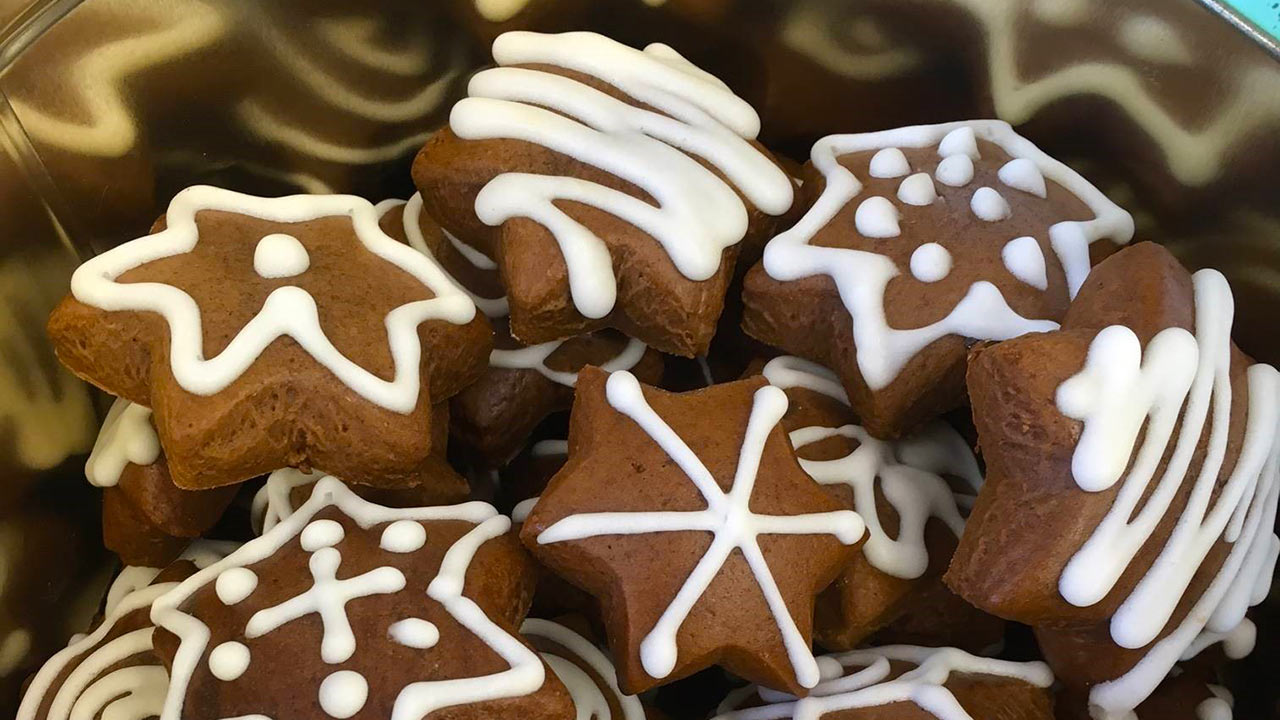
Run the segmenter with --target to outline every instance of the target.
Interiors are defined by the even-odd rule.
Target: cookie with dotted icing
[[[762,261],[746,276],[744,329],[758,339],[836,370],[864,426],[875,437],[895,438],[964,403],[965,353],[974,340],[997,340],[1056,329],[1069,302],[1090,270],[1091,256],[1128,242],[1133,232],[1132,218],[1071,169],[1046,155],[1002,122],[981,120],[823,138],[814,145],[804,187],[809,209],[798,223],[769,242]]]
[[[175,485],[151,420],[150,408],[117,398],[108,412],[85,466],[85,474],[90,484],[102,488],[102,525],[104,545],[117,554],[125,565],[161,567],[176,559],[192,539],[202,535],[216,524],[235,496],[239,486],[231,485],[205,490],[185,490]]]
[[[1223,633],[1242,623],[1246,609],[1266,597],[1280,543],[1273,532],[1280,481],[1280,377],[1272,367],[1252,361],[1230,341],[1235,300],[1223,276],[1212,269],[1189,274],[1164,247],[1142,242],[1101,262],[1079,291],[1058,332],[1030,336],[975,350],[968,371],[969,392],[989,474],[945,580],[954,590],[981,609],[1035,626],[1042,650],[1063,681],[1074,687],[1091,687],[1089,701],[1098,717],[1121,718],[1151,693],[1179,659],[1206,632]]]
[[[224,560],[192,576],[157,602],[151,616],[167,632],[158,638],[158,649],[171,668],[172,682],[161,720],[198,720],[234,717],[398,718],[420,720],[437,711],[458,718],[563,718],[573,715],[568,693],[539,657],[515,632],[527,609],[533,581],[532,563],[509,532],[511,522],[480,501],[445,507],[394,509],[368,503],[332,477],[318,480],[311,498],[289,517]]]
[[[658,382],[664,369],[661,355],[642,343],[613,330],[601,330],[566,339],[526,347],[514,339],[509,332],[507,298],[496,266],[444,230],[423,211],[421,194],[405,202],[390,200],[379,204],[384,232],[435,258],[473,298],[479,309],[489,317],[496,333],[486,373],[451,399],[452,421],[451,430],[474,464],[490,467],[505,465],[525,444],[532,430],[550,414],[570,409],[578,370],[590,364],[613,370],[630,370],[646,382]]]
[[[749,686],[731,693],[720,705],[713,720],[970,720],[990,718],[1004,720],[1053,720],[1052,673],[1043,662],[1013,662],[975,656],[955,648],[893,645],[851,651],[819,658],[823,678],[808,697],[799,699],[764,688]]]
[[[196,542],[186,549],[178,561],[162,570],[154,567],[130,566],[123,569],[108,589],[102,616],[86,634],[77,637],[64,649],[49,659],[31,679],[17,712],[16,720],[148,720],[159,716],[169,684],[167,670],[154,648],[155,628],[149,617],[151,603],[199,569],[210,565],[225,556],[235,547],[224,543]]]
[[[47,326],[60,360],[81,377],[114,394],[150,408],[175,484],[192,490],[227,485],[286,466],[319,467],[365,484],[391,486],[407,484],[429,462],[431,403],[445,400],[480,375],[489,346],[489,328],[467,296],[434,261],[385,236],[373,205],[352,195],[319,195],[261,198],[199,185],[177,194],[152,234],[130,241],[85,262],[72,277],[70,294],[54,311]]]
[[[430,214],[475,256],[497,267],[507,291],[512,335],[527,345],[562,339],[611,326],[661,351],[687,356],[704,354],[715,331],[740,248],[769,235],[793,203],[793,182],[755,139],[760,123],[757,113],[722,82],[689,62],[671,47],[656,43],[640,51],[594,33],[576,32],[551,35],[511,31],[492,44],[496,66],[472,77],[467,97],[453,107],[449,126],[430,139],[414,162],[413,176]]]
[[[569,429],[568,461],[531,509],[520,536],[541,563],[598,599],[624,691],[637,693],[717,664],[740,676],[801,695],[817,682],[818,670],[810,650],[813,598],[832,581],[863,533],[862,519],[833,500],[800,467],[779,423],[788,406],[785,393],[757,378],[677,395],[642,386],[632,374],[587,368],[581,372]]]
[[[964,517],[983,479],[971,449],[957,431],[938,419],[914,435],[892,442],[875,439],[858,423],[839,380],[830,370],[795,356],[779,356],[753,370],[786,393],[790,404],[781,424],[788,434],[802,468],[842,505],[859,513],[867,527],[867,538],[834,583],[818,597],[815,615],[815,642],[830,650],[850,650],[909,610],[920,595],[927,594],[933,601],[943,601],[949,593],[940,581],[964,527]],[[935,642],[950,641],[952,633],[968,632],[976,622],[987,634],[981,648],[999,641],[1003,625],[957,599],[951,613],[941,612],[926,634]],[[913,632],[919,634],[932,623],[918,615]]]

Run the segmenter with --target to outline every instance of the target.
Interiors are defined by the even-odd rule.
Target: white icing
[[[961,124],[946,133],[938,144],[938,154],[944,158],[959,155],[966,155],[972,160],[977,160],[981,158],[977,144],[977,137],[972,126],[965,124]]]
[[[314,552],[322,548],[333,547],[343,540],[345,533],[340,523],[327,519],[315,520],[305,527],[300,537],[300,543],[303,549],[309,552]]]
[[[198,395],[214,395],[239,378],[267,346],[286,335],[361,397],[389,410],[409,414],[417,404],[422,372],[419,324],[434,319],[460,324],[472,321],[476,307],[434,261],[382,233],[373,205],[358,197],[341,195],[260,198],[206,186],[193,186],[178,193],[169,204],[164,231],[125,243],[82,264],[73,275],[70,289],[78,301],[108,311],[150,311],[163,316],[169,326],[170,366],[176,382],[186,391]],[[194,217],[201,210],[220,210],[282,223],[303,222],[332,215],[349,216],[362,247],[418,280],[435,297],[403,304],[388,313],[385,323],[394,370],[394,380],[386,381],[351,361],[334,346],[322,329],[315,300],[298,286],[286,285],[273,290],[260,310],[216,357],[204,357],[201,311],[191,296],[176,287],[155,282],[121,283],[115,281],[124,272],[152,261],[189,252],[200,241]]]
[[[364,707],[368,697],[368,683],[362,675],[350,670],[340,670],[329,675],[320,683],[318,701],[323,711],[331,717],[341,720],[352,717]]]
[[[261,534],[270,530],[281,521],[294,513],[292,498],[292,493],[295,488],[305,485],[313,484],[324,475],[319,472],[302,472],[294,468],[285,468],[270,473],[266,482],[254,496],[251,508],[251,520],[256,530]]]
[[[406,581],[400,570],[387,566],[379,567],[357,576],[341,580],[336,577],[342,559],[339,549],[324,545],[313,552],[308,563],[313,583],[311,587],[300,594],[280,604],[257,611],[246,624],[244,636],[250,640],[260,637],[296,619],[313,614],[319,615],[323,628],[321,657],[324,662],[334,664],[345,662],[355,653],[357,643],[345,607],[351,600],[372,595],[396,593],[405,587]]]
[[[259,276],[269,279],[287,278],[300,275],[310,267],[310,257],[305,248],[296,237],[281,233],[274,233],[263,237],[256,246],[254,256],[254,270]]]
[[[486,255],[468,244],[463,242],[447,230],[441,227],[441,233],[448,241],[470,264],[478,269],[492,271],[497,270],[497,263]]]
[[[510,369],[532,369],[555,383],[569,387],[575,387],[578,373],[554,370],[547,365],[546,361],[566,341],[554,341],[516,349],[495,349],[491,352],[489,362],[491,367]],[[648,348],[645,344],[629,337],[628,341],[619,354],[598,365],[602,369],[608,372],[633,369],[640,361]]]
[[[1257,634],[1257,627],[1250,619],[1245,618],[1234,628],[1226,632],[1203,631],[1183,653],[1179,659],[1184,662],[1192,659],[1213,645],[1221,643],[1224,655],[1231,660],[1239,660],[1251,654],[1256,644]]]
[[[566,456],[568,453],[568,444],[567,440],[548,439],[536,442],[530,449],[530,453],[532,457],[537,458],[556,456]]]
[[[893,178],[905,176],[910,173],[910,166],[904,153],[898,148],[890,148],[881,149],[873,155],[869,163],[869,173],[871,177],[880,178]]]
[[[612,662],[592,643],[567,627],[547,620],[530,618],[525,620],[520,629],[522,635],[548,639],[590,667],[606,684],[608,690],[622,711],[622,718],[612,718],[608,704],[598,683],[574,664],[549,653],[541,653],[566,686],[577,709],[577,720],[644,720],[646,715],[638,697],[623,693],[619,686],[616,670]]]
[[[418,649],[428,649],[435,646],[439,640],[439,631],[436,625],[426,620],[418,618],[407,618],[396,622],[389,626],[388,631],[389,636],[396,642],[407,647]]]
[[[914,277],[922,282],[930,283],[940,281],[948,275],[952,267],[952,259],[948,250],[940,244],[931,242],[920,245],[913,252],[909,262],[910,271]]]
[[[235,605],[247,598],[256,588],[258,584],[258,575],[248,568],[231,568],[219,575],[215,583],[215,590],[218,597],[225,605]]]
[[[921,172],[909,176],[900,183],[897,194],[899,200],[909,205],[918,206],[929,206],[938,198],[936,188],[931,177],[928,173]]]
[[[1155,15],[1137,14],[1129,14],[1116,25],[1116,38],[1119,44],[1134,57],[1150,62],[1173,65],[1190,65],[1196,60],[1188,45],[1173,25],[1163,18]]]
[[[975,489],[982,484],[974,456],[958,433],[941,421],[934,421],[925,433],[894,443],[873,438],[860,426],[849,424],[838,427],[804,427],[789,433],[797,454],[808,445],[836,436],[858,440],[859,446],[847,456],[825,461],[799,459],[802,468],[822,485],[846,484],[853,492],[855,511],[865,520],[868,538],[861,550],[873,567],[895,577],[914,580],[925,573],[929,561],[924,532],[929,518],[938,518],[959,538],[965,527],[954,494],[942,474],[965,478],[979,477]],[[848,405],[847,397],[829,370],[799,358],[780,356],[767,363],[762,374],[771,384],[782,389],[805,388],[823,393]],[[876,487],[898,516],[899,528],[896,537],[890,537],[882,523],[876,501]]]
[[[855,227],[859,233],[868,238],[887,238],[896,237],[901,234],[899,223],[900,212],[889,200],[880,196],[873,196],[861,201],[855,212]]]
[[[829,714],[864,708],[873,708],[898,703],[909,703],[938,720],[974,720],[945,685],[952,674],[985,675],[1018,680],[1039,688],[1050,688],[1054,679],[1049,667],[1041,662],[1013,662],[977,657],[955,648],[929,648],[900,645],[866,649],[825,657],[823,679],[807,697],[800,699],[763,688],[750,688],[727,699],[720,707],[714,720],[817,720]],[[739,705],[755,693],[768,704],[738,710]],[[915,666],[892,680],[891,662]]]
[[[1043,251],[1034,237],[1022,236],[1009,241],[1002,249],[1001,256],[1006,269],[1016,278],[1043,292],[1048,286],[1047,268]]]
[[[524,500],[518,503],[512,508],[511,515],[513,522],[522,523],[526,520],[541,497],[536,496]]]
[[[434,257],[431,252],[422,233],[420,222],[423,209],[423,201],[420,193],[415,193],[408,201],[386,200],[378,204],[380,217],[393,208],[403,205],[402,225],[408,243],[412,248],[429,257]],[[468,295],[483,314],[490,318],[501,318],[509,315],[509,303],[507,297],[489,298],[481,297],[459,283],[449,278]],[[460,246],[470,248],[471,253],[462,253],[463,257],[478,268],[486,270],[491,269],[477,262],[479,257],[486,257],[457,240],[442,229],[448,239]]]
[[[251,660],[251,655],[247,646],[237,641],[228,641],[217,646],[209,654],[208,663],[211,674],[216,678],[223,681],[233,681],[239,678],[249,667]]]
[[[425,545],[427,538],[425,527],[420,523],[408,520],[399,520],[388,525],[384,530],[380,539],[380,547],[385,550],[397,553],[411,553],[420,549]]]
[[[966,155],[954,155],[943,158],[935,169],[935,177],[939,182],[952,187],[963,187],[973,180],[975,169],[973,159]]]
[[[1035,163],[1027,158],[1014,158],[1001,167],[997,173],[998,179],[1007,186],[1033,195],[1043,199],[1047,197],[1047,187],[1044,177]]]
[[[758,544],[758,535],[831,535],[844,544],[854,544],[863,534],[863,523],[854,511],[837,511],[794,516],[760,515],[749,508],[759,464],[768,437],[787,410],[787,397],[780,389],[768,385],[756,391],[731,490],[724,492],[696,454],[649,405],[636,378],[626,371],[611,374],[606,385],[606,396],[611,407],[635,421],[684,472],[708,504],[706,510],[659,512],[607,512],[576,514],[561,519],[538,535],[537,542],[547,544],[607,535],[626,535],[699,530],[713,534],[712,543],[650,632],[640,642],[640,656],[644,671],[654,678],[668,677],[677,662],[677,635],[682,624],[732,553],[737,549],[751,569],[774,618],[799,684],[811,688],[818,680],[818,668],[809,647],[791,617]]]
[[[160,442],[152,423],[150,409],[117,397],[109,410],[85,466],[85,476],[91,484],[98,487],[111,487],[117,484],[126,466],[130,463],[144,467],[157,461],[161,452]]]
[[[1122,326],[1107,327],[1093,339],[1084,369],[1058,387],[1058,410],[1085,423],[1073,456],[1072,474],[1082,490],[1097,491],[1121,484],[1113,506],[1062,573],[1059,588],[1065,600],[1086,607],[1106,596],[1167,514],[1175,498],[1191,483],[1188,498],[1155,562],[1111,618],[1111,634],[1116,643],[1127,648],[1150,646],[1141,661],[1123,677],[1095,686],[1089,698],[1108,717],[1119,717],[1142,701],[1185,653],[1195,646],[1205,631],[1224,632],[1240,626],[1275,542],[1272,532],[1278,490],[1280,377],[1272,367],[1256,363],[1248,369],[1246,423],[1236,463],[1224,482],[1218,482],[1226,456],[1232,399],[1230,333],[1234,309],[1230,288],[1218,272],[1204,269],[1193,276],[1195,295],[1195,335],[1176,327],[1159,332],[1143,350],[1132,331]],[[1233,545],[1221,569],[1181,623],[1160,637],[1210,549],[1221,540]],[[1200,467],[1193,473],[1191,464],[1206,433],[1207,439]],[[1155,473],[1166,453],[1169,460],[1157,480]]]
[[[571,297],[577,310],[587,318],[602,318],[614,309],[617,289],[609,249],[601,239],[555,206],[556,201],[575,201],[597,207],[643,230],[662,246],[680,273],[694,282],[708,279],[720,268],[723,251],[741,241],[747,229],[747,210],[735,187],[756,207],[775,216],[787,211],[793,199],[793,185],[784,172],[748,142],[760,129],[756,112],[720,82],[690,64],[667,46],[656,44],[639,51],[593,33],[575,32],[552,35],[509,31],[494,41],[493,54],[499,67],[477,73],[468,84],[468,97],[453,106],[450,128],[463,139],[511,139],[532,142],[613,174],[646,192],[651,202],[578,178],[507,172],[494,178],[476,195],[475,210],[479,220],[494,227],[514,217],[526,217],[544,226],[558,241],[568,270]],[[567,77],[511,65],[547,64],[598,77],[656,112],[622,101]],[[728,178],[728,183],[697,159],[704,160]]]
[[[486,503],[474,502],[451,506],[390,509],[362,500],[334,477],[320,478],[310,499],[266,534],[248,543],[221,562],[199,572],[165,594],[152,608],[152,621],[176,634],[182,640],[172,662],[172,688],[164,702],[161,720],[181,720],[188,685],[208,645],[209,629],[202,621],[181,609],[188,599],[229,567],[246,567],[266,559],[297,538],[317,514],[334,506],[361,528],[403,520],[419,521],[452,520],[476,524],[446,551],[437,576],[429,583],[426,594],[469,632],[481,640],[509,665],[508,669],[483,676],[411,683],[399,691],[392,708],[391,718],[422,718],[441,708],[525,695],[536,691],[544,681],[543,665],[537,655],[490,620],[476,603],[463,595],[466,574],[475,554],[484,543],[506,534],[512,523]],[[323,645],[335,650],[331,657],[346,656],[340,625],[350,632],[342,606],[344,599],[378,593],[389,587],[390,567],[379,568],[357,578],[335,581],[333,576],[340,561],[337,547],[315,551],[309,564],[316,584],[304,594],[254,615],[248,623],[257,629],[309,613],[319,613],[326,629]],[[251,628],[246,628],[245,639],[252,640]],[[254,620],[267,613],[265,621]]]
[[[939,338],[952,334],[975,339],[1003,340],[1029,332],[1043,332],[1058,328],[1054,321],[1024,318],[1011,308],[992,282],[976,281],[948,316],[921,328],[899,329],[889,327],[884,310],[884,288],[900,271],[890,258],[873,252],[815,246],[809,241],[863,190],[861,184],[837,159],[843,155],[884,147],[928,147],[961,126],[971,128],[975,135],[1002,148],[1010,156],[1032,159],[1043,175],[1076,195],[1094,214],[1093,219],[1060,221],[1048,228],[1050,243],[1063,266],[1069,292],[1074,295],[1090,268],[1088,244],[1103,237],[1122,244],[1132,238],[1133,219],[1067,166],[1050,158],[1001,121],[971,121],[855,135],[829,136],[815,143],[811,160],[827,179],[823,194],[795,226],[773,239],[766,247],[763,260],[765,270],[774,280],[788,281],[821,274],[833,278],[851,319],[859,369],[872,390],[886,387],[917,352]]]
[[[971,198],[970,207],[975,216],[987,222],[997,222],[1008,218],[1011,214],[1011,208],[1003,196],[997,191],[989,187],[984,186],[977,189]]]
[[[1230,691],[1219,685],[1207,683],[1207,687],[1213,696],[1198,703],[1195,711],[1197,720],[1232,720],[1234,702]]]
[[[19,707],[15,720],[76,720],[101,718],[105,720],[144,720],[159,715],[169,684],[167,673],[151,654],[154,627],[146,626],[103,642],[123,618],[151,606],[154,600],[175,587],[177,583],[148,584],[160,570],[152,568],[126,568],[111,585],[103,619],[92,632],[74,638],[69,646],[53,656],[32,679]],[[190,560],[198,567],[206,567],[219,559],[226,544],[197,541],[182,554],[181,558]],[[130,659],[156,663],[109,671],[112,666]],[[47,714],[37,715],[38,709],[51,692],[53,696]],[[77,664],[59,686],[53,684],[73,662]]]

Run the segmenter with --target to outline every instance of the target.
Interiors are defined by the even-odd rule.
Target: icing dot
[[[209,653],[208,662],[210,671],[217,679],[228,682],[238,679],[247,669],[251,659],[249,649],[242,643],[235,641],[227,641],[217,646]]]
[[[1043,175],[1032,160],[1025,158],[1016,158],[1007,163],[999,169],[997,175],[1001,182],[1008,186],[1031,194],[1044,199],[1048,193]]]
[[[303,245],[293,236],[280,233],[266,235],[260,239],[254,252],[254,269],[261,277],[270,279],[292,277],[305,272],[309,266],[309,256]]]
[[[980,158],[975,135],[973,128],[968,126],[962,126],[951,131],[940,141],[938,148],[939,155],[945,158],[960,155],[965,155],[975,160]]]
[[[220,573],[215,582],[215,590],[218,597],[225,605],[234,605],[244,600],[255,590],[258,583],[258,577],[253,571],[242,567],[232,567]]]
[[[422,548],[426,541],[426,531],[421,523],[408,520],[399,520],[392,523],[385,528],[381,536],[380,547],[385,550],[398,553],[410,553]]]
[[[922,282],[930,283],[940,281],[948,275],[952,266],[952,259],[948,249],[937,243],[925,243],[916,248],[910,259],[910,269],[913,276]]]
[[[895,147],[880,149],[870,160],[869,173],[874,178],[893,178],[907,175],[910,171],[909,163],[901,150]]]
[[[1014,277],[1042,291],[1047,289],[1047,272],[1044,256],[1039,244],[1033,237],[1023,236],[1009,241],[1002,249],[1002,258],[1005,266]]]
[[[896,207],[886,198],[879,196],[873,196],[861,201],[855,212],[855,226],[858,232],[868,238],[884,238],[895,237],[901,234],[898,221],[899,213]]]
[[[897,196],[900,201],[913,206],[926,206],[931,204],[937,197],[936,189],[931,178],[928,173],[921,172],[911,175],[903,180],[899,186]]]
[[[971,182],[974,176],[974,167],[972,159],[966,155],[954,155],[945,158],[939,163],[935,171],[935,177],[939,182],[952,187],[961,187]]]
[[[388,633],[392,640],[407,647],[418,649],[429,649],[439,642],[439,630],[432,622],[417,618],[408,618],[392,624],[389,628]]]
[[[1005,199],[994,189],[985,186],[978,189],[971,198],[970,206],[973,213],[979,218],[988,222],[996,222],[1008,218],[1011,213],[1010,207]]]
[[[358,673],[350,670],[340,670],[329,675],[321,682],[318,698],[321,709],[330,716],[342,720],[352,717],[364,707],[368,696],[368,684],[364,677]]]
[[[344,538],[345,533],[341,525],[337,521],[326,519],[320,519],[312,522],[305,527],[301,535],[301,545],[305,551],[314,552],[320,549],[336,545]]]

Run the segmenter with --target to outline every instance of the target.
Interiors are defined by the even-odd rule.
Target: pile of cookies
[[[115,398],[85,472],[103,491],[104,542],[123,562],[96,622],[32,678],[18,717],[22,720],[288,718],[586,720],[707,717],[729,720],[1230,718],[1231,695],[1217,684],[1226,661],[1248,655],[1257,633],[1246,612],[1266,597],[1280,544],[1273,532],[1280,486],[1280,376],[1232,345],[1233,293],[1217,271],[1188,272],[1160,245],[1133,241],[1133,219],[1083,178],[998,121],[969,121],[821,138],[801,169],[757,143],[759,116],[724,84],[663,44],[636,50],[595,34],[509,32],[493,42],[494,67],[480,72],[411,168],[418,194],[377,204],[348,195],[259,198],[207,186],[182,190],[149,234],[86,261],[47,326],[61,361]]]

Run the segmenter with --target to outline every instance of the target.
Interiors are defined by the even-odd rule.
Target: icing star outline
[[[84,262],[72,276],[71,291],[76,300],[104,311],[151,311],[163,316],[167,323],[170,337],[170,365],[177,384],[190,393],[207,396],[217,393],[239,378],[271,343],[284,335],[293,338],[307,353],[358,394],[384,408],[404,414],[412,412],[418,401],[422,349],[416,327],[428,320],[443,320],[460,326],[473,320],[477,308],[472,301],[433,260],[386,235],[379,226],[379,215],[369,201],[350,195],[297,195],[266,199],[210,186],[192,186],[175,195],[166,212],[166,229],[131,241]],[[330,341],[320,325],[316,303],[309,293],[289,284],[271,291],[260,310],[216,357],[205,359],[200,310],[193,298],[178,287],[156,282],[116,283],[121,274],[152,261],[189,252],[200,240],[195,218],[201,210],[219,210],[282,223],[304,222],[330,216],[349,216],[358,239],[366,249],[417,279],[436,297],[404,304],[389,312],[385,321],[395,373],[392,381],[383,380],[344,356]]]

